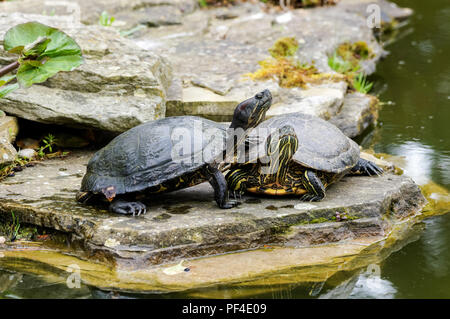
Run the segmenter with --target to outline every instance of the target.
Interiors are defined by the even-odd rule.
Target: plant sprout
[[[111,16],[105,11],[104,10],[100,16],[99,21],[100,25],[107,27],[111,26],[115,20],[115,17]]]
[[[373,83],[368,81],[366,75],[365,75],[361,72],[354,78],[352,83],[354,88],[359,92],[362,93],[366,94],[372,89]]]

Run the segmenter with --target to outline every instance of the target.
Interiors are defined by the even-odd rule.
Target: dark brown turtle
[[[145,123],[128,130],[115,138],[106,146],[97,152],[89,161],[77,200],[84,203],[99,196],[111,202],[109,208],[112,212],[137,215],[146,212],[146,205],[136,200],[136,195],[168,192],[196,185],[208,180],[214,189],[214,197],[220,208],[232,208],[238,203],[228,199],[227,184],[219,166],[227,149],[233,155],[239,145],[243,142],[248,131],[264,120],[266,111],[270,108],[272,99],[270,91],[265,90],[242,102],[236,107],[231,125],[228,130],[222,124],[199,117],[191,116],[170,117]],[[175,137],[184,137],[191,136],[187,141]],[[184,152],[178,154],[179,149]]]

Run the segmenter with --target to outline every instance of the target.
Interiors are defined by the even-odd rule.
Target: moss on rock
[[[366,60],[374,57],[374,53],[367,44],[366,42],[362,41],[356,41],[358,42],[351,43],[347,42],[343,43],[336,49],[336,53],[345,61],[351,62],[353,66],[359,65],[359,60]]]
[[[277,58],[293,56],[299,48],[299,44],[297,40],[293,37],[285,37],[278,39],[269,51],[272,57]]]

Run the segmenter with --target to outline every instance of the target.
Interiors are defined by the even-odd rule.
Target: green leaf
[[[100,25],[105,26],[111,26],[115,19],[112,15],[111,18],[108,13],[105,11],[103,11],[100,16],[99,21]]]
[[[81,65],[83,61],[81,50],[77,43],[62,31],[36,22],[30,22],[15,26],[7,31],[4,38],[4,49],[11,52],[21,52],[18,50],[22,47],[21,56],[19,60],[20,66],[17,72],[17,80],[21,86],[28,87],[35,83],[39,83],[43,82],[60,71],[70,71]]]
[[[51,56],[49,57],[67,55],[81,55],[81,49],[75,41],[63,32],[55,28],[50,27],[37,22],[27,22],[29,23],[20,24],[8,30],[4,37],[4,47],[6,51],[15,50],[16,47],[25,46],[35,41],[40,37],[46,37],[51,40],[41,55]]]
[[[70,56],[65,56],[49,58],[46,57],[47,61],[40,65],[36,65],[35,63],[25,63],[20,66],[17,72],[17,79],[20,84],[25,87],[29,87],[34,83],[41,83],[45,81],[50,77],[54,75],[60,71],[71,71],[83,63],[82,57],[75,55]]]
[[[42,54],[45,50],[45,48],[46,50],[48,43],[52,40],[46,37],[38,37],[35,41],[27,45],[23,48],[22,54],[24,57],[33,56],[38,56]]]
[[[103,11],[100,16],[100,21],[99,21],[102,26],[106,26],[107,25],[108,17],[109,17],[107,12],[105,11]]]
[[[16,78],[16,75],[5,75],[2,77],[0,77],[0,86],[2,86],[6,84],[12,80]]]
[[[19,88],[19,84],[17,83],[13,83],[15,84],[12,84],[4,86],[0,86],[0,98],[1,98],[13,91]]]
[[[24,46],[17,46],[7,51],[10,53],[19,54],[21,54],[22,50],[23,52]]]

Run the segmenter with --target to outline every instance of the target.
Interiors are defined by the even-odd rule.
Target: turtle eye
[[[258,93],[254,96],[258,99],[262,99],[263,95],[263,93],[261,92]]]

